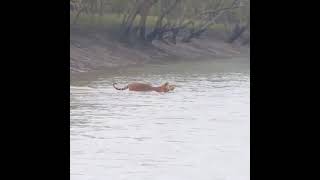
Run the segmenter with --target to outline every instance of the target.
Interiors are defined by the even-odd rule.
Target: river
[[[250,71],[249,60],[243,59],[223,59],[208,61],[165,63],[126,68],[111,72],[85,73],[71,79],[70,91],[71,95],[70,110],[70,128],[71,133],[70,172],[71,180],[250,180]],[[117,82],[119,86],[123,86],[132,81],[147,82],[158,85],[167,81],[177,85],[176,89],[171,93],[117,91],[112,86],[112,82]]]

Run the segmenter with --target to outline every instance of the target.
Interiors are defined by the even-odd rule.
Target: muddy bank
[[[113,69],[121,67],[126,67],[132,65],[137,65],[147,63],[159,62],[169,60],[190,60],[213,59],[239,57],[249,57],[250,48],[247,46],[243,46],[237,43],[231,44],[226,43],[222,40],[210,38],[208,36],[200,39],[195,39],[189,43],[166,44],[165,42],[154,41],[152,45],[139,45],[135,46],[126,44],[113,39],[112,37],[108,37],[104,34],[91,34],[71,33],[70,40],[70,70],[71,74],[76,74],[82,72],[86,72],[105,69]]]

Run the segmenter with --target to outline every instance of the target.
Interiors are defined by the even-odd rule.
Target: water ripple
[[[121,180],[126,179],[164,179],[168,180],[189,179],[210,180],[215,179],[242,180],[249,179],[249,120],[250,84],[248,71],[225,71],[216,71],[215,67],[223,65],[210,64],[203,65],[197,64],[201,67],[182,67],[178,65],[167,66],[163,65],[153,67],[143,73],[139,73],[138,69],[124,75],[100,77],[86,83],[81,82],[81,85],[73,84],[70,88],[71,99],[70,103],[71,149],[71,179],[92,179],[96,180],[105,179]],[[157,84],[167,81],[177,84],[177,89],[173,93],[161,94],[154,92],[139,93],[126,91],[117,91],[113,89],[112,84],[115,80],[124,84],[132,80],[150,82]],[[167,73],[161,74],[164,67]]]

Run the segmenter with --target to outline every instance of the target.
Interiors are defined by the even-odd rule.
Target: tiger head
[[[165,92],[173,91],[175,89],[175,85],[171,85],[167,82],[165,83],[161,86],[162,91]]]

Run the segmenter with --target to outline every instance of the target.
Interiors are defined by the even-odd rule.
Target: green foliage
[[[247,24],[250,19],[250,0],[180,0],[169,13],[164,16],[162,23],[165,24],[169,21],[174,24],[177,24],[181,21],[185,22],[192,21],[193,23],[185,27],[187,29],[200,30],[205,28],[213,30],[230,32],[230,27],[233,28],[232,24]],[[82,27],[90,27],[113,29],[118,29],[122,27],[124,18],[132,15],[143,2],[147,2],[147,0],[70,0],[70,3],[77,3],[79,8],[70,12],[70,18],[71,26],[75,25],[74,22],[76,22],[76,25]],[[158,0],[148,11],[148,13],[145,28],[149,30],[154,28],[159,18],[176,0]],[[227,10],[227,11],[213,21],[209,19],[210,15],[206,14],[205,17],[199,17],[200,14],[209,11],[213,12],[222,9],[229,8],[235,1],[238,7]],[[141,18],[138,12],[133,21],[133,27],[138,27]],[[78,12],[79,14],[78,19],[75,21]],[[207,27],[206,24],[210,24]]]

